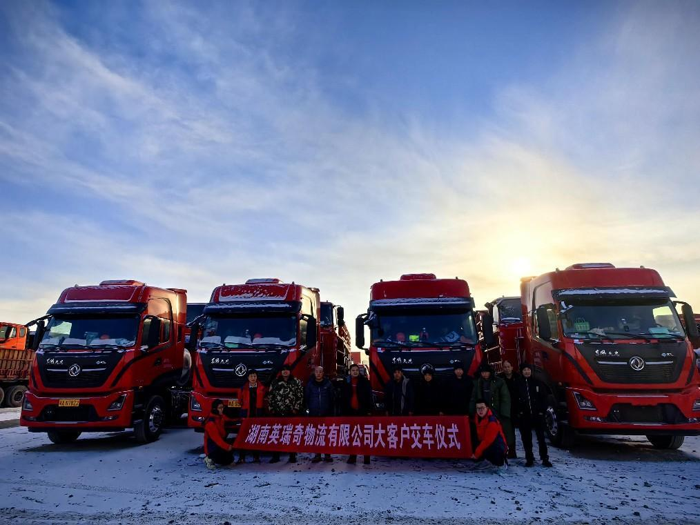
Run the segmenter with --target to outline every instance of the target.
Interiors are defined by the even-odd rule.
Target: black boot
[[[365,465],[369,465],[370,463],[370,456],[364,456],[364,463]]]
[[[355,455],[350,455],[347,461],[348,464],[355,464],[357,459],[357,456]]]

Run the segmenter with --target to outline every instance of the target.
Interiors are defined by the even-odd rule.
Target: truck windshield
[[[3,325],[1,326],[0,327],[0,341],[2,341],[15,337],[16,332],[13,326]]]
[[[472,311],[452,312],[448,313],[443,310],[436,311],[422,310],[414,311],[408,310],[378,313],[375,325],[372,329],[372,343],[383,342],[391,342],[398,343],[402,346],[412,346],[445,345],[461,343],[473,344],[476,342],[474,321]]]
[[[136,344],[139,322],[139,316],[89,316],[83,317],[68,316],[64,317],[53,317],[48,325],[39,347],[46,349],[57,347],[87,347],[94,348],[115,346],[122,347],[130,347]]]
[[[329,303],[321,303],[321,313],[320,326],[331,326],[333,323],[333,305]]]
[[[202,314],[206,304],[193,303],[195,304],[191,303],[187,305],[187,310],[186,323],[189,324],[195,319]]]
[[[684,338],[684,332],[677,314],[670,302],[661,303],[657,302],[642,304],[616,303],[586,303],[568,305],[564,303],[562,307],[563,314],[562,323],[565,335],[572,336],[603,338],[623,338],[637,335],[646,338]]]
[[[252,317],[238,316],[234,317],[216,316],[207,316],[204,323],[203,334],[200,344],[204,347],[247,348],[258,346],[263,347],[270,345],[288,347],[293,346],[296,341],[297,320],[295,316],[282,315],[278,316],[258,316]]]
[[[502,301],[498,305],[498,309],[499,319],[502,321],[507,319],[512,320],[521,320],[522,318],[521,303],[520,299],[507,299]]]

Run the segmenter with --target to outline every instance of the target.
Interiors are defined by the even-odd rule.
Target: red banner
[[[472,456],[469,421],[466,416],[412,416],[402,417],[254,418],[244,418],[233,448],[263,451],[385,456],[440,458],[467,458]]]

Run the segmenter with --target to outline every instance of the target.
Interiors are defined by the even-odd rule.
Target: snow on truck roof
[[[223,285],[214,289],[210,303],[249,303],[263,301],[283,301],[287,302],[300,300],[302,286],[294,283],[288,284],[282,283],[277,279],[251,279],[244,284],[228,285]]]
[[[183,294],[187,291],[173,288],[166,289],[148,286],[143,282],[132,280],[109,280],[107,281],[102,281],[99,285],[75,286],[65,289],[60,296],[58,303],[91,303],[98,302],[121,303],[130,303],[144,301],[145,299],[144,295],[149,290],[157,290],[162,293],[170,293]]]
[[[608,263],[585,263],[573,265],[564,270],[558,270],[541,275],[523,283],[532,289],[546,282],[551,282],[552,290],[609,289],[619,289],[660,288],[666,286],[656,270],[641,267],[635,268],[617,268]]]

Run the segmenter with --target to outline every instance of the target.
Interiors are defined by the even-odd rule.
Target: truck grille
[[[623,423],[652,424],[678,424],[687,423],[687,419],[683,415],[676,405],[670,404],[662,404],[651,406],[636,406],[629,404],[615,404],[611,409],[606,419],[608,422]]]
[[[199,355],[207,378],[212,386],[216,388],[240,388],[246,383],[249,369],[256,369],[258,376],[258,380],[268,386],[281,368],[288,354],[275,351],[251,352],[217,351],[199,352]]]
[[[122,354],[116,351],[106,350],[108,351],[84,352],[56,352],[37,354],[37,361],[42,381],[46,388],[82,389],[87,388],[96,388],[104,384],[122,357]]]
[[[669,343],[627,344],[583,344],[576,347],[594,371],[601,381],[614,384],[668,384],[676,382],[680,376],[686,356],[686,348],[684,343],[668,342]],[[644,361],[642,370],[636,370],[631,366],[630,361],[634,357],[639,357]]]

